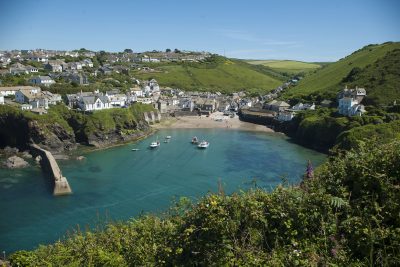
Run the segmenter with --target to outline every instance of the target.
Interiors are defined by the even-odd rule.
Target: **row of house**
[[[92,111],[113,108],[119,108],[124,107],[133,103],[137,101],[137,96],[131,92],[125,93],[127,94],[120,93],[118,89],[115,89],[110,91],[106,91],[105,94],[98,91],[92,92],[82,92],[75,94],[67,94],[67,98],[68,104],[71,108],[75,108],[79,109],[83,111]]]
[[[53,105],[58,103],[62,101],[61,95],[52,93],[47,91],[42,91],[40,87],[26,86],[14,86],[12,87],[0,87],[0,104],[4,104],[4,97],[11,96],[15,96],[15,101],[20,104],[22,109],[48,109],[49,105]]]
[[[62,60],[49,60],[44,66],[44,68],[52,72],[61,72],[69,70],[82,70],[83,67],[88,67],[92,68],[93,66],[93,62],[89,59],[85,59],[79,62],[74,62],[66,63]]]

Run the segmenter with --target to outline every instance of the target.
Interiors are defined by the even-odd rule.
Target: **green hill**
[[[367,88],[367,96],[364,103],[376,105],[379,104],[391,104],[395,100],[400,103],[400,49],[397,49],[390,51],[383,57],[362,69],[356,67],[351,70],[348,76],[345,77],[342,83],[353,87],[357,86]]]
[[[154,72],[145,72],[138,70],[133,73],[135,78],[144,79],[148,79],[155,78],[161,86],[165,86],[181,88],[186,90],[219,91],[227,93],[235,91],[244,90],[251,92],[263,92],[271,90],[282,84],[286,77],[271,70],[265,67],[252,65],[242,61],[231,59],[227,59],[220,56],[213,56],[206,61],[198,63],[169,63],[153,64],[147,65],[157,70]]]
[[[364,69],[365,67],[364,75],[360,75],[360,84],[351,83],[351,85],[365,86],[367,90],[367,95],[371,93],[373,98],[375,93],[371,92],[378,89],[372,87],[376,85],[376,83],[371,84],[367,84],[368,76],[366,76],[376,72],[385,73],[387,70],[383,68],[378,70],[373,64],[382,59],[388,60],[391,56],[385,57],[388,53],[396,49],[400,49],[400,42],[390,42],[378,45],[369,45],[334,63],[328,65],[307,76],[295,87],[284,94],[285,99],[286,98],[304,97],[308,95],[319,95],[325,98],[334,97],[339,90],[344,86],[344,82],[346,78],[354,68]],[[385,79],[381,79],[379,78],[377,83],[382,82],[379,88],[385,87],[384,84],[391,84],[392,88],[394,85],[393,78],[397,75],[392,74],[388,75],[384,74]],[[375,100],[381,103],[381,101],[386,102],[387,98],[385,97],[376,98],[375,94]],[[384,64],[380,61],[377,66],[383,66]],[[398,64],[395,58],[394,62],[387,64]],[[392,95],[393,91],[389,94]],[[398,53],[394,54],[398,56]],[[386,90],[384,94],[386,96]]]
[[[313,63],[297,61],[289,60],[246,60],[247,63],[257,65],[262,65],[270,68],[273,70],[278,72],[292,74],[305,73],[318,69],[322,67],[322,65],[318,63]]]

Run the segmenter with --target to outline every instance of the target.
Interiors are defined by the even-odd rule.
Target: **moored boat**
[[[156,148],[160,146],[160,142],[158,141],[153,141],[152,143],[151,141],[150,148]]]
[[[209,142],[202,140],[204,141],[202,141],[198,144],[198,148],[204,149],[208,147],[209,146]]]
[[[192,139],[191,143],[193,144],[197,144],[198,143],[198,139],[195,135]]]
[[[169,136],[166,136],[165,139],[171,139],[173,137]]]

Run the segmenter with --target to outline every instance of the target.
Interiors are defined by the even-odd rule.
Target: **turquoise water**
[[[59,161],[63,173],[68,179],[73,191],[73,195],[53,198],[51,181],[42,175],[41,170],[37,167],[20,170],[10,170],[0,169],[0,251],[4,250],[9,252],[22,249],[32,249],[38,245],[53,242],[80,225],[81,230],[109,219],[118,220],[127,219],[145,212],[161,212],[167,208],[174,197],[187,196],[195,200],[208,192],[217,192],[218,180],[223,182],[225,192],[229,193],[254,186],[254,180],[259,187],[270,190],[282,181],[280,177],[285,176],[292,183],[297,182],[305,170],[307,160],[311,159],[315,167],[323,162],[326,156],[291,143],[282,135],[271,133],[261,133],[219,129],[189,130],[172,129],[159,131],[156,135],[137,143],[89,153],[83,161],[70,160],[66,161]],[[211,144],[208,149],[200,150],[189,142],[194,135],[208,140]],[[147,145],[158,136],[162,144],[158,149],[150,150]],[[166,135],[172,135],[171,141],[166,144],[162,142]],[[139,151],[131,151],[132,148],[139,148]]]

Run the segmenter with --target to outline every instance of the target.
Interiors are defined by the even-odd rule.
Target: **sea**
[[[294,144],[286,136],[276,133],[255,132],[229,129],[164,129],[145,139],[136,142],[102,150],[81,152],[85,160],[76,160],[74,156],[67,160],[58,160],[62,173],[68,180],[73,192],[70,196],[53,197],[53,184],[49,177],[44,175],[39,166],[31,163],[31,167],[16,170],[0,169],[0,251],[11,253],[17,250],[31,249],[60,240],[77,230],[98,228],[109,222],[128,220],[146,214],[163,214],[173,202],[185,196],[195,202],[208,193],[217,193],[220,186],[226,194],[257,188],[270,191],[280,184],[298,184],[305,171],[309,159],[315,168],[326,160],[326,155]],[[200,149],[190,143],[193,136],[211,143],[207,149]],[[150,149],[149,144],[157,139],[161,144],[157,149]],[[165,136],[171,136],[169,143],[164,143]]]

